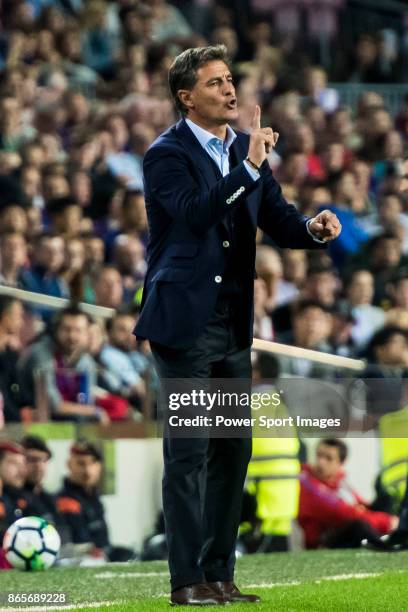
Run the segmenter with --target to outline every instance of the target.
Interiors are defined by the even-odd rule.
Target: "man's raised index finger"
[[[260,124],[261,110],[259,105],[256,105],[255,108],[254,116],[252,122],[252,128],[255,129],[260,129],[261,125]]]

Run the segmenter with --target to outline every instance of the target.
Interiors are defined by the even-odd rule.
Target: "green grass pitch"
[[[237,561],[236,582],[240,588],[261,595],[261,604],[236,604],[227,608],[236,611],[255,609],[260,612],[280,611],[291,612],[356,612],[365,611],[400,612],[408,609],[408,552],[389,554],[350,550],[346,551],[323,551],[246,556]],[[69,600],[67,607],[1,607],[0,610],[46,610],[73,609],[86,611],[97,610],[108,610],[114,612],[128,612],[171,610],[168,601],[168,591],[169,581],[166,562],[151,562],[149,563],[111,564],[95,568],[57,568],[37,573],[26,573],[15,570],[0,573],[0,589],[3,593],[12,591],[45,592],[63,591],[68,594]],[[220,609],[206,606],[206,610]]]

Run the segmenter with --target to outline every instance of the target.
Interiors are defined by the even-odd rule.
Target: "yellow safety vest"
[[[400,502],[401,502],[405,494],[408,471],[408,405],[401,410],[387,414],[381,417],[379,421],[379,427],[381,451],[381,469],[380,476],[381,482],[386,491]]]
[[[252,456],[248,469],[247,480],[247,491],[256,496],[257,510],[257,516],[261,523],[261,532],[266,535],[290,535],[292,520],[298,515],[299,493],[299,482],[300,464],[298,459],[299,449],[299,442],[295,428],[291,428],[290,432],[286,429],[284,433],[285,437],[279,437],[279,431],[272,432],[270,437],[254,437]],[[277,407],[269,406],[267,410],[268,416],[272,415],[276,417],[283,418],[288,416],[287,409],[282,403]],[[254,411],[253,416],[258,416]]]

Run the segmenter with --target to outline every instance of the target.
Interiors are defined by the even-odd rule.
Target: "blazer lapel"
[[[177,136],[183,143],[183,144],[189,151],[195,164],[208,187],[212,187],[222,176],[222,175],[216,164],[203,148],[183,118],[176,125],[176,132]]]
[[[199,171],[207,186],[210,188],[222,177],[222,174],[214,160],[213,160],[203,148],[193,133],[188,126],[184,119],[181,119],[176,126],[176,131],[178,138],[182,141],[184,146],[188,149]],[[225,215],[221,222],[221,223],[230,238],[230,231],[231,233],[230,225]]]

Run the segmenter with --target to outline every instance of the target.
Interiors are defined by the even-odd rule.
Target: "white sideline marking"
[[[266,583],[260,583],[254,584],[244,585],[243,589],[258,588],[270,588],[288,586],[297,586],[303,584],[305,584],[299,581],[288,581],[288,582]]]
[[[376,577],[385,574],[380,572],[374,572],[372,573],[360,573],[344,574],[329,576],[324,577],[310,581],[301,582],[301,581],[284,582],[276,583],[259,583],[255,584],[245,585],[245,588],[268,588],[288,586],[296,586],[304,584],[311,583],[318,584],[324,581],[339,581],[355,579],[360,579]]]
[[[80,608],[98,608],[116,605],[121,603],[119,600],[117,601],[86,602],[78,602],[74,604],[70,604],[57,606],[44,606],[14,607],[0,608],[1,611],[8,612],[12,611],[25,612],[44,612],[64,610],[74,610]]]
[[[373,577],[377,577],[384,574],[380,572],[374,572],[372,573],[365,573],[343,574],[324,577],[314,581],[315,583],[319,583],[323,581],[338,581],[354,579],[363,579]]]
[[[123,578],[129,578],[150,577],[167,576],[170,574],[166,571],[167,572],[106,572],[100,573],[95,575],[94,578],[100,579]]]

